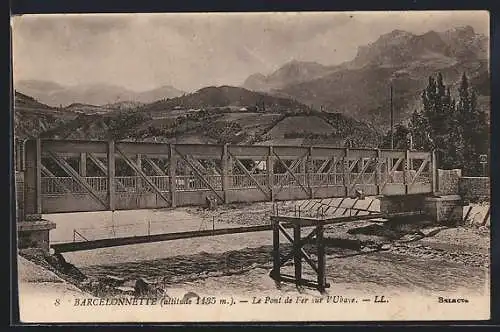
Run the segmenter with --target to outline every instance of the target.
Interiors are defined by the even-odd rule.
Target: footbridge
[[[23,200],[22,213],[28,219],[43,214],[73,212],[167,208],[182,206],[205,205],[209,202],[219,204],[246,202],[279,201],[353,196],[360,191],[364,195],[400,196],[432,193],[436,187],[436,167],[433,153],[404,150],[358,149],[315,146],[213,145],[209,144],[172,144],[114,141],[83,141],[38,139],[26,141],[24,148],[24,160],[20,163],[24,176]]]
[[[17,171],[22,178],[17,185],[19,247],[40,247],[47,251],[51,247],[57,252],[77,251],[141,243],[165,241],[197,237],[273,230],[274,242],[278,241],[278,233],[286,228],[294,228],[295,243],[303,243],[299,240],[300,226],[314,226],[321,230],[324,225],[356,220],[410,216],[423,213],[424,198],[437,191],[435,153],[404,150],[394,150],[309,146],[212,145],[208,144],[172,144],[114,141],[86,141],[37,139],[26,141],[16,156]],[[42,218],[42,214],[169,208],[234,203],[238,202],[275,202],[270,224],[254,226],[125,237],[49,244],[49,231],[56,225]],[[319,200],[326,198],[361,198],[365,196],[377,196],[382,199],[380,213],[346,215],[345,213],[329,216],[323,213],[309,217],[296,210],[293,216],[280,213],[274,207],[278,201]],[[278,244],[274,246],[275,261],[279,261]],[[334,208],[335,212],[341,208],[342,201]],[[279,265],[273,267],[279,275]]]

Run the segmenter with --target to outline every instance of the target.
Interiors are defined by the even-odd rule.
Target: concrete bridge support
[[[448,225],[456,225],[463,222],[463,210],[464,202],[462,198],[458,193],[458,184],[461,177],[461,170],[438,170],[433,176],[432,182],[433,192],[428,194],[416,195],[408,195],[384,196],[380,198],[380,209],[382,213],[387,213],[419,211],[423,212],[433,221],[437,224]]]
[[[420,211],[425,213],[431,220],[437,224],[448,225],[455,225],[463,221],[463,205],[461,197],[458,195],[438,195],[434,196],[418,195],[406,195],[402,196],[385,196],[380,198],[380,213],[417,212]]]
[[[41,210],[41,202],[39,198],[40,189],[40,182],[36,179],[40,179],[41,161],[39,140],[27,142],[27,145],[32,145],[26,154],[25,169],[20,171],[16,172],[16,222],[18,237],[18,249],[31,248],[39,248],[48,254],[50,249],[49,234],[50,230],[56,228],[56,224],[47,220],[42,219]],[[35,184],[33,185],[24,185],[26,184]]]

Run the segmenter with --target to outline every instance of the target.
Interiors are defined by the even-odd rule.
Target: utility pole
[[[394,148],[394,124],[393,105],[393,86],[391,81],[390,86],[390,126],[391,144],[391,150],[395,149]]]

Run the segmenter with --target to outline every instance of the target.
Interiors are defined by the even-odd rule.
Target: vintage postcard
[[[19,313],[23,323],[124,322],[278,322],[452,320],[486,320],[490,318],[490,94],[489,13],[485,11],[200,13],[23,15],[11,17],[15,135],[16,215]]]

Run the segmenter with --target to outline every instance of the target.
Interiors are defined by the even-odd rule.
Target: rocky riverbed
[[[433,225],[423,219],[409,223],[360,221],[342,223],[326,228],[327,279],[337,282],[343,282],[359,288],[363,285],[376,279],[380,286],[413,288],[416,284],[422,291],[443,290],[464,287],[474,290],[482,290],[489,279],[489,227],[468,224],[454,228]],[[84,265],[72,264],[79,253],[45,256],[36,250],[23,250],[21,255],[41,266],[47,268],[84,291],[98,297],[126,296],[169,296],[170,289],[179,288],[186,289],[186,294],[208,293],[224,289],[233,291],[260,291],[277,292],[275,286],[267,281],[269,272],[272,267],[271,244],[269,232],[260,232],[195,239],[198,246],[209,240],[208,247],[219,248],[213,252],[190,250],[187,243],[185,249],[161,258],[149,259],[131,259],[148,245],[155,245],[156,251],[161,250],[160,244],[137,245],[127,247],[100,249],[98,255],[107,250],[127,250],[130,259],[121,262],[95,265],[90,264]],[[268,221],[267,209],[260,210],[255,205],[219,211],[219,222],[245,223],[247,219],[252,223]],[[195,209],[187,211],[210,220],[214,211]],[[315,260],[312,243],[304,247]],[[282,249],[284,254],[292,248],[283,240]],[[290,262],[284,269],[291,269]],[[305,275],[312,274],[305,269]],[[245,214],[252,217],[244,219]],[[233,243],[240,243],[236,248]]]

